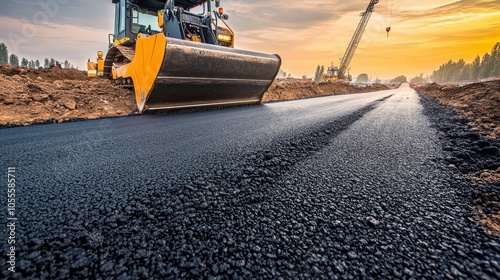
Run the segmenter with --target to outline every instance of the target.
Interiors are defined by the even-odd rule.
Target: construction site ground
[[[429,105],[425,108],[431,112],[427,114],[439,133],[445,158],[451,168],[455,168],[469,179],[473,188],[473,206],[479,215],[479,219],[488,233],[500,234],[500,79],[459,85],[440,85],[435,83],[413,87],[419,92],[424,95],[422,100],[425,104],[425,99],[434,99],[443,105]]]
[[[75,69],[62,69],[56,66],[49,68],[31,69],[6,65],[0,65],[0,112],[0,126],[5,127],[30,125],[36,123],[48,123],[61,122],[78,119],[93,119],[97,118],[129,115],[137,113],[133,92],[129,89],[114,86],[109,80],[98,78],[88,78],[86,72]],[[467,124],[472,130],[479,131],[488,138],[499,139],[500,135],[500,76],[499,79],[463,85],[439,85],[435,83],[426,85],[414,86],[417,91],[430,97],[450,108],[469,120]],[[390,86],[378,84],[368,85],[352,85],[345,83],[325,83],[317,84],[308,79],[276,79],[264,95],[263,102],[290,100],[328,95],[356,93],[383,90],[388,90]]]
[[[481,131],[489,137],[498,139],[500,136],[500,76],[498,80],[473,83],[462,85],[441,85],[434,83],[422,86],[415,87],[416,90],[426,95],[451,108],[471,121],[467,124],[474,130]]]
[[[500,235],[500,79],[462,85],[445,85],[431,84],[413,87],[420,95],[419,104],[436,131],[442,148],[438,160],[444,162],[443,168],[451,170],[460,180],[467,181],[471,189],[465,194],[470,200],[474,215],[482,224],[487,233]],[[90,119],[138,114],[131,90],[114,86],[109,80],[97,78],[88,78],[85,72],[74,69],[62,69],[58,67],[47,69],[29,69],[0,65],[0,127],[22,126],[41,123],[55,123],[83,119]],[[305,79],[277,79],[271,86],[264,96],[264,102],[288,100],[336,94],[346,94],[391,89],[385,85],[358,86],[341,83],[325,83],[317,84]],[[289,156],[288,148],[280,157]],[[432,182],[422,185],[431,187]],[[357,143],[352,137],[347,140]]]
[[[2,86],[0,90],[0,125],[5,127],[30,125],[36,123],[50,123],[67,121],[77,119],[93,119],[97,118],[128,115],[134,113],[135,105],[132,94],[130,90],[113,86],[108,80],[100,79],[91,79],[87,77],[85,72],[75,69],[62,69],[58,67],[34,69],[21,68],[8,65],[0,65],[0,82]]]
[[[62,69],[58,67],[34,69],[30,69],[5,65],[0,65],[0,82],[2,86],[0,90],[0,126],[5,127],[21,126],[44,123],[59,123],[67,121],[83,119],[93,119],[107,117],[124,116],[138,113],[136,108],[135,99],[132,90],[115,86],[108,79],[94,78],[88,78],[86,72],[75,69]],[[298,99],[317,96],[375,91],[388,89],[388,86],[377,84],[366,86],[355,86],[343,83],[333,83],[315,84],[311,80],[301,79],[277,79],[264,95],[263,102]]]

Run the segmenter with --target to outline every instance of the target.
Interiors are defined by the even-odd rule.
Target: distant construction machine
[[[361,39],[370,17],[374,10],[374,6],[380,1],[378,0],[370,0],[369,4],[365,11],[366,12],[361,13],[361,19],[353,36],[346,50],[338,68],[333,66],[329,67],[326,72],[322,77],[324,81],[351,81],[352,78],[348,71],[349,71],[349,65],[353,57],[359,43]]]
[[[220,5],[220,0],[111,0],[115,6],[115,23],[114,34],[110,34],[108,51],[105,59],[102,52],[98,52],[97,62],[88,61],[88,76],[101,76],[111,79],[117,84],[134,88],[138,111],[192,107],[219,106],[260,103],[264,93],[272,83],[280,68],[281,60],[279,56],[234,49],[234,33],[226,22],[228,16]],[[192,12],[192,8],[199,8],[199,13]]]

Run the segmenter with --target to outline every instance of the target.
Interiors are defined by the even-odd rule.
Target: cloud
[[[235,8],[231,5],[227,12],[230,16],[230,20],[240,31],[255,30],[264,30],[272,28],[283,28],[293,32],[307,28],[325,22],[334,17],[332,13],[317,5],[313,5],[302,8],[289,5],[287,8],[284,3],[274,3],[273,1],[272,5],[252,5],[244,4],[240,7]]]
[[[281,53],[285,60],[298,61],[297,53],[308,56],[303,60],[310,60],[325,57],[337,56],[344,51],[350,37],[359,19],[359,14],[367,7],[366,0],[342,1],[321,0],[317,1],[309,0],[292,1],[288,0],[258,0],[254,1],[238,0],[220,1],[230,17],[229,23],[236,33],[236,45],[241,48],[270,53]],[[34,27],[37,31],[29,36],[29,44],[25,40],[17,52],[38,55],[42,52],[50,53],[57,49],[57,54],[72,54],[66,49],[73,49],[72,55],[93,52],[100,46],[106,46],[107,34],[113,30],[114,8],[110,1],[90,0],[11,0],[5,1],[0,12],[0,18],[8,20],[0,28],[0,38],[12,33],[23,34],[23,28]],[[40,24],[36,24],[37,18],[42,12],[49,18]],[[339,29],[339,22],[349,25],[348,28]],[[15,43],[10,49],[18,49]],[[18,19],[25,19],[21,23]]]
[[[437,65],[450,59],[466,58],[489,51],[497,39],[500,28],[500,0],[383,0],[376,6],[351,64],[353,74],[364,72],[379,77],[432,71]],[[359,15],[366,9],[369,0],[222,0],[221,5],[229,16],[228,23],[236,34],[236,47],[264,53],[278,53],[283,59],[283,69],[296,75],[313,74],[317,65],[329,65],[332,61],[338,65],[338,58],[343,55],[360,19]],[[71,63],[83,67],[87,58],[94,59],[96,50],[107,50],[107,35],[113,31],[114,17],[114,5],[108,0],[5,0],[0,3],[0,42],[6,43],[10,51],[16,49],[17,55],[32,59],[40,59],[53,57],[58,60],[69,59]],[[391,23],[389,13],[392,2],[393,6],[391,35],[386,38],[385,27]],[[42,6],[46,3],[59,3],[58,7]],[[16,36],[20,45],[11,43]],[[47,20],[37,23],[42,18],[45,13]]]
[[[14,53],[21,57],[35,60],[37,59],[42,60],[46,57],[53,57],[57,60],[63,61],[67,59],[74,64],[82,69],[88,57],[94,57],[97,50],[105,49],[107,45],[107,30],[99,29],[84,26],[80,27],[55,23],[51,22],[44,25],[35,26],[30,23],[20,19],[3,18],[0,27],[0,42],[4,42],[9,49],[9,53]],[[25,30],[26,32],[17,33],[12,31],[11,26],[18,26],[21,31]]]
[[[49,23],[66,24],[78,26],[85,26],[97,28],[102,26],[102,22],[112,22],[114,15],[114,6],[110,1],[86,0],[6,0],[1,2],[0,18],[22,19],[30,22],[35,25],[43,25]]]
[[[241,1],[235,0],[221,3],[226,12],[230,16],[229,23],[236,33],[236,46],[266,52],[276,52],[285,53],[284,59],[287,53],[291,53],[295,51],[301,53],[309,53],[313,50],[331,54],[333,48],[337,52],[343,52],[360,19],[359,14],[367,8],[367,2],[363,0],[349,1],[312,1],[308,0],[296,1],[281,0],[273,1]],[[332,42],[337,42],[332,48]]]
[[[413,21],[418,20],[426,22],[428,24],[444,23],[454,21],[465,21],[470,17],[475,15],[496,14],[500,14],[500,1],[496,0],[460,0],[455,2],[434,8],[414,11],[406,10],[398,13],[398,17],[400,17],[400,21]]]

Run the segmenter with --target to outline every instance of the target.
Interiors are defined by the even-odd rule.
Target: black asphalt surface
[[[500,237],[486,235],[471,210],[473,195],[470,186],[457,169],[450,169],[436,127],[431,124],[429,110],[425,115],[421,98],[404,84],[400,89],[380,92],[326,97],[253,106],[169,113],[5,129],[0,129],[2,200],[7,207],[7,167],[15,167],[16,184],[15,273],[8,271],[9,264],[4,261],[0,271],[0,278],[68,279],[163,279],[168,278],[253,279],[258,278],[313,279],[404,278],[497,279],[500,274]],[[8,260],[9,247],[7,243],[9,232],[7,226],[0,234],[4,260]],[[2,211],[2,221],[8,225],[6,213]]]

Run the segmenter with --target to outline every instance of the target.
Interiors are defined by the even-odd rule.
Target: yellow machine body
[[[138,6],[130,5],[124,0],[113,0],[117,5],[117,18],[124,7],[129,10],[124,33],[115,34],[105,59],[98,55],[98,63],[88,62],[89,76],[103,76],[113,79],[116,84],[133,87],[138,111],[194,107],[219,106],[260,103],[265,92],[272,83],[280,68],[281,61],[280,56],[234,49],[234,33],[224,20],[228,18],[222,10],[210,12],[211,1],[203,0],[175,1],[180,6],[174,6],[174,1],[163,2],[164,9],[157,11],[157,27],[152,27],[153,9],[163,1],[154,0],[141,0],[136,2]],[[206,5],[205,14],[197,14],[190,11],[191,6]],[[116,29],[121,26],[118,20]]]
[[[279,68],[280,58],[274,55],[268,55],[232,49],[224,47],[165,37],[162,33],[150,36],[139,35],[135,48],[135,56],[131,62],[115,69],[113,77],[124,80],[132,78],[138,111],[194,107],[257,104],[261,102],[263,95],[272,82]]]
[[[89,60],[87,63],[87,73],[88,77],[90,77],[103,76],[104,72],[104,64],[103,53],[102,51],[98,51],[97,54],[97,62],[91,62],[89,58]]]

